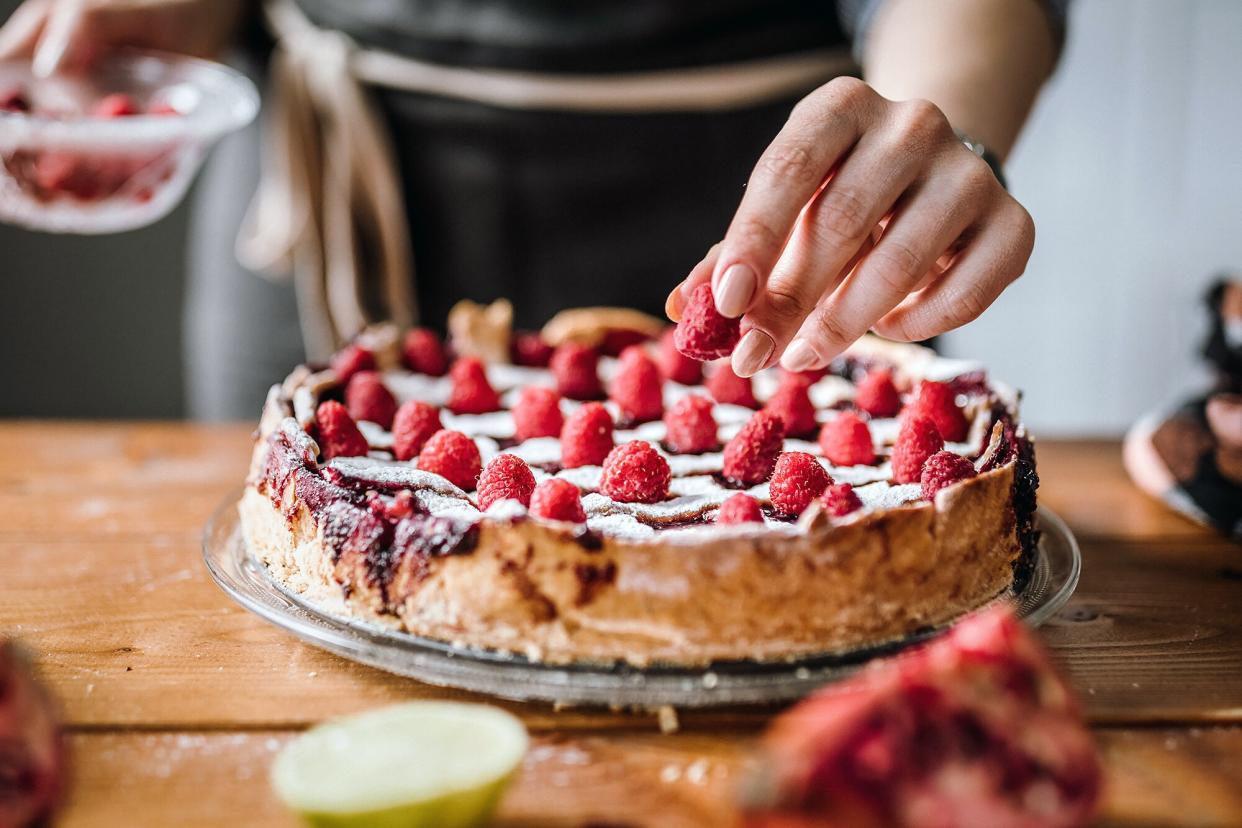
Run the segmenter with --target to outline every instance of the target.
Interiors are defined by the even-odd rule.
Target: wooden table
[[[0,423],[0,631],[23,639],[61,703],[70,731],[76,774],[63,825],[293,825],[271,793],[265,777],[273,755],[294,733],[323,718],[405,699],[471,696],[439,690],[345,661],[300,643],[232,603],[210,580],[200,559],[199,533],[208,515],[242,480],[249,447],[249,425]],[[1040,632],[1062,658],[1087,705],[1107,766],[1108,788],[1102,825],[1242,825],[1242,549],[1179,518],[1133,490],[1123,474],[1115,442],[1050,442],[1039,445],[1040,499],[1067,519],[1083,544],[1084,575],[1073,602]],[[683,713],[681,733],[662,736],[652,716],[505,704],[524,719],[535,738],[521,776],[501,806],[504,826],[653,825],[715,826],[727,824],[731,789],[746,766],[748,746],[773,711]]]

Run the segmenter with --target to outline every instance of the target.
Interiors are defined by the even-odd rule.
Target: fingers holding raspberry
[[[1027,214],[1006,192],[987,164],[962,144],[943,113],[929,101],[889,101],[860,80],[840,77],[803,99],[756,165],[727,234],[668,299],[669,317],[684,321],[701,287],[710,283],[715,312],[726,319],[740,319],[739,339],[731,355],[733,371],[743,378],[778,363],[796,372],[823,366],[871,328],[901,339],[925,338],[974,319],[1023,270],[1034,237]]]

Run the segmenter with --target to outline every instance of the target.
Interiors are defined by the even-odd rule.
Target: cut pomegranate
[[[826,826],[895,826],[899,828],[952,828],[957,825],[996,828],[1070,828],[1088,823],[1099,795],[1102,776],[1094,744],[1075,699],[1035,637],[1005,607],[973,615],[931,644],[868,668],[847,683],[826,689],[776,719],[765,738],[763,768],[746,794],[748,827],[819,828]]]

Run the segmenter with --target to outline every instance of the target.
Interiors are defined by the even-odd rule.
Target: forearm
[[[867,37],[863,58],[865,79],[881,94],[893,100],[924,98],[938,105],[955,128],[983,142],[999,158],[1007,157],[1041,86],[1055,66],[1056,42],[1045,12],[1037,0],[887,0],[876,13]]]

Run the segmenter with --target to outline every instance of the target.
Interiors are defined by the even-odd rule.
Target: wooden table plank
[[[16,633],[34,653],[42,671],[62,699],[71,723],[90,726],[203,727],[232,723],[249,727],[302,725],[332,715],[402,699],[463,694],[440,690],[351,663],[308,646],[234,605],[212,583],[198,560],[196,546],[188,540],[158,537],[150,540],[107,540],[94,543],[0,541],[0,559],[9,571],[0,581],[0,629]],[[1068,608],[1043,633],[1066,662],[1095,722],[1129,722],[1242,720],[1242,584],[1235,550],[1222,544],[1152,543],[1088,543],[1082,585]],[[619,718],[606,713],[554,712],[545,705],[519,706],[531,727],[649,727],[652,717]],[[687,721],[704,727],[762,719],[754,713],[689,714]]]
[[[624,735],[537,736],[515,784],[503,802],[498,828],[565,828],[595,824],[697,828],[722,828],[731,824],[733,796],[749,765],[749,739],[704,735],[647,736]],[[266,778],[273,755],[293,735],[287,731],[236,732],[92,733],[74,735],[72,743],[77,771],[76,784],[62,822],[65,828],[171,824],[182,826],[292,826],[297,824],[273,796]],[[1106,794],[1101,826],[1237,826],[1242,818],[1242,728],[1209,728],[1189,730],[1104,730],[1098,734],[1106,769]]]

